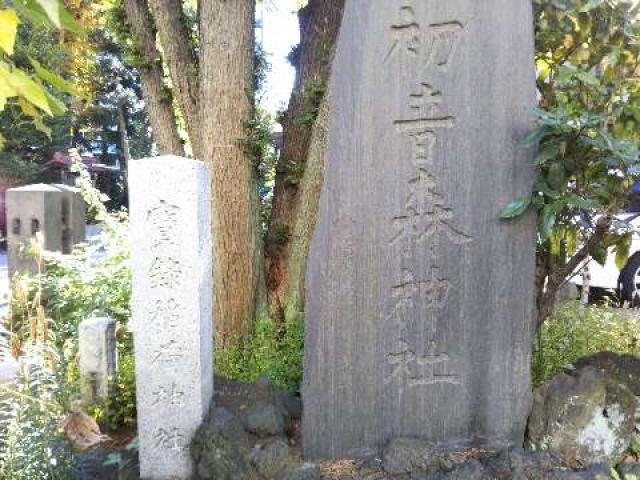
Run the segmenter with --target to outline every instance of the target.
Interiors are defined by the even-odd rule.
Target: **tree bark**
[[[262,236],[259,220],[257,190],[254,169],[239,139],[245,137],[243,123],[251,117],[253,110],[252,94],[254,57],[254,0],[209,0],[200,4],[201,55],[200,60],[200,90],[201,127],[204,158],[210,163],[212,171],[212,220],[214,236],[214,258],[216,274],[215,299],[216,345],[224,347],[241,335],[248,333],[248,327],[256,315],[257,303],[263,290]]]
[[[149,4],[158,32],[166,63],[168,67],[175,96],[182,114],[195,158],[205,160],[201,139],[198,98],[200,94],[198,72],[198,60],[194,51],[191,33],[188,28],[182,5],[182,0],[149,0]],[[219,28],[218,24],[210,28]],[[210,3],[205,0],[204,4]]]
[[[301,42],[293,59],[298,73],[288,108],[283,120],[283,148],[276,170],[273,204],[266,247],[267,282],[271,314],[281,318],[287,309],[298,311],[303,300],[303,278],[305,273],[306,255],[315,217],[319,192],[318,186],[322,184],[324,154],[322,145],[316,144],[312,154],[310,148],[315,129],[315,142],[325,141],[328,112],[324,112],[327,118],[320,119],[320,109],[329,107],[322,104],[328,83],[344,7],[344,0],[310,0],[309,4],[299,11]],[[311,179],[307,180],[310,160],[313,160]]]
[[[538,296],[538,308],[537,327],[539,328],[549,316],[552,312],[558,289],[569,275],[571,275],[589,255],[592,250],[603,241],[613,221],[613,217],[609,215],[604,215],[598,219],[593,233],[579,250],[570,258],[568,262],[561,266],[552,270],[548,275],[546,279],[546,284],[543,291]]]
[[[138,68],[141,76],[143,97],[146,105],[152,130],[153,139],[159,154],[184,155],[184,147],[178,132],[171,96],[164,83],[164,75],[161,56],[156,47],[155,29],[146,0],[124,0],[123,5],[126,17],[131,30],[138,53],[141,57],[141,64]]]

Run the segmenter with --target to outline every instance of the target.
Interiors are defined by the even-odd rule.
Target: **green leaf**
[[[30,102],[48,114],[52,115],[45,89],[24,72],[18,69],[10,71],[7,70],[8,74],[3,75],[10,85],[15,91],[17,95]]]
[[[622,270],[626,264],[628,260],[630,254],[630,250],[632,241],[632,233],[629,233],[622,236],[620,240],[616,245],[615,250],[615,260],[616,266],[618,270]]]
[[[51,85],[58,90],[68,93],[75,96],[80,96],[80,93],[74,85],[60,76],[42,67],[39,62],[31,58],[29,59],[35,70],[38,77]]]
[[[12,8],[0,10],[0,48],[5,51],[9,55],[13,55],[15,42],[19,20],[16,11]]]
[[[67,109],[66,105],[60,100],[52,95],[52,94],[45,90],[47,97],[48,103],[54,116],[59,116],[65,113]]]
[[[542,242],[546,241],[550,236],[555,225],[556,219],[556,213],[551,205],[546,205],[543,210],[540,216],[539,221],[539,232]]]
[[[518,198],[509,204],[501,213],[500,217],[503,219],[511,219],[517,217],[521,215],[528,209],[531,204],[531,196],[523,196]]]
[[[6,139],[0,133],[0,151],[3,150],[6,142]]]
[[[36,0],[37,2],[47,15],[50,20],[57,28],[61,28],[61,14],[60,16],[61,8],[60,3],[56,0]]]

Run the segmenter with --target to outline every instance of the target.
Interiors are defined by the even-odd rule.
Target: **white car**
[[[591,258],[587,265],[590,279],[589,283],[590,287],[619,291],[621,301],[626,301],[636,304],[640,304],[640,213],[635,212],[631,213],[624,213],[617,216],[618,219],[634,227],[629,257],[623,269],[619,270],[616,265],[614,248],[609,249],[605,265],[601,265]],[[582,268],[574,274],[571,282],[579,286],[583,284]]]

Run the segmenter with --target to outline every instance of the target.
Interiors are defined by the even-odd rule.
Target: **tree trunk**
[[[165,62],[168,67],[174,92],[181,111],[195,158],[205,160],[200,134],[200,125],[198,98],[200,91],[198,81],[198,62],[193,46],[192,33],[189,29],[182,5],[182,0],[148,0],[158,32],[164,54]],[[223,27],[220,25],[211,25],[210,28]],[[235,4],[238,0],[231,2],[225,2]],[[210,3],[206,1],[201,3]]]
[[[131,159],[128,134],[127,125],[124,113],[124,107],[121,103],[118,107],[117,114],[118,126],[120,142],[120,149],[122,153],[122,158],[123,162],[122,169],[125,185],[125,192],[128,196],[129,187],[128,189],[128,169]]]
[[[141,62],[139,68],[142,84],[142,91],[152,129],[153,138],[159,155],[167,154],[184,155],[184,147],[178,132],[170,93],[165,86],[161,55],[156,46],[155,29],[146,0],[124,0],[123,5],[125,13]]]
[[[303,300],[303,283],[309,241],[313,230],[318,198],[324,170],[324,147],[316,142],[326,141],[326,121],[328,117],[328,105],[321,106],[329,80],[331,67],[344,7],[344,0],[310,0],[309,4],[299,11],[301,42],[294,52],[292,60],[297,70],[297,77],[288,108],[283,120],[283,148],[276,170],[272,214],[270,220],[266,248],[267,282],[271,314],[281,318],[290,305],[292,311],[298,311]],[[326,108],[326,118],[320,119],[320,108]],[[316,143],[310,152],[313,137]]]
[[[200,121],[204,158],[210,163],[212,171],[212,223],[214,235],[215,289],[215,317],[218,346],[224,347],[239,336],[248,333],[248,327],[256,314],[257,302],[263,289],[262,237],[259,220],[257,189],[254,169],[239,140],[245,136],[243,125],[253,114],[253,100],[252,95],[254,56],[254,13],[255,5],[253,0],[209,0],[200,4],[201,51],[200,56],[200,109],[202,113]]]
[[[593,232],[580,249],[563,265],[554,269],[548,268],[547,273],[546,282],[543,290],[538,292],[538,299],[537,297],[538,308],[537,327],[539,328],[552,313],[558,290],[567,277],[569,277],[588,257],[590,252],[603,241],[613,221],[612,215],[603,215],[597,221]]]

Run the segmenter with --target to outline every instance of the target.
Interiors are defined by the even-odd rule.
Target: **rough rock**
[[[449,480],[484,480],[486,477],[486,471],[483,465],[479,461],[475,459],[457,467],[443,478]]]
[[[249,407],[244,418],[245,426],[247,431],[261,438],[284,434],[286,423],[286,417],[282,409],[271,403],[259,402]]]
[[[605,373],[608,377],[626,385],[636,396],[640,396],[640,358],[632,355],[622,355],[610,352],[600,352],[593,355],[578,360],[575,364],[575,369],[582,369],[588,366],[597,368]]]
[[[242,424],[238,418],[224,408],[214,408],[208,420],[196,433],[191,446],[191,453],[196,465],[197,479],[234,480],[253,480],[258,478],[257,473],[250,462],[251,452],[248,434],[244,430]]]
[[[294,471],[290,472],[283,477],[283,480],[321,480],[322,477],[320,469],[317,465],[309,463],[305,463]]]
[[[393,475],[399,475],[411,473],[427,475],[450,471],[463,461],[459,452],[445,452],[438,449],[432,444],[422,439],[408,438],[393,438],[385,448],[383,452],[383,467],[386,472]]]
[[[285,440],[277,437],[265,445],[261,448],[256,448],[252,453],[252,461],[259,474],[270,480],[279,480],[289,471],[293,470],[298,463],[289,446]]]
[[[499,480],[509,480],[513,479],[522,480],[539,480],[548,477],[555,468],[557,464],[547,452],[541,451],[530,451],[515,448],[501,451],[498,454],[486,456],[483,460],[487,470],[492,478]]]
[[[555,377],[547,384],[539,388],[534,395],[534,403],[529,423],[529,443],[535,449],[548,450],[550,454],[572,469],[603,462],[612,465],[617,464],[630,445],[635,428],[634,419],[637,401],[634,395],[629,388],[592,366],[588,366],[576,371],[573,375],[561,374]]]

